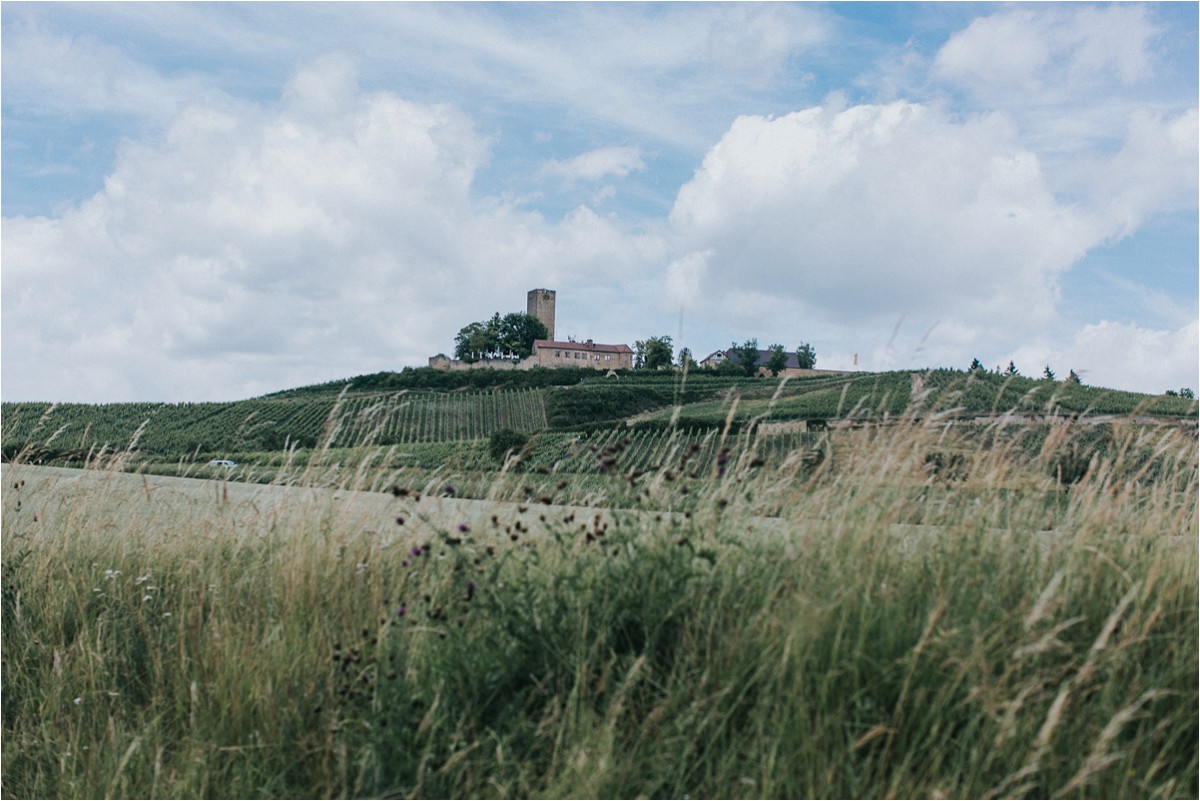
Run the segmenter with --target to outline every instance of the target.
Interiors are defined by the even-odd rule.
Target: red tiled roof
[[[628,345],[622,344],[611,345],[589,342],[565,342],[550,340],[535,340],[534,345],[535,349],[552,349],[607,353],[634,353]]]

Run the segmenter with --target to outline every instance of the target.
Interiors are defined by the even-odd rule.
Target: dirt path
[[[39,466],[5,464],[0,469],[5,497],[19,493],[13,487],[20,482],[19,496],[25,513],[51,518],[75,504],[101,498],[127,506],[131,514],[146,512],[202,515],[241,510],[248,516],[278,515],[281,510],[337,516],[340,531],[395,531],[396,517],[404,517],[404,533],[424,537],[439,532],[453,532],[463,525],[473,532],[495,531],[502,534],[519,521],[527,535],[542,535],[550,525],[560,532],[583,531],[598,525],[662,516],[682,525],[683,515],[641,510],[617,510],[592,507],[424,496],[418,501],[385,493],[241,483],[218,480]],[[736,521],[745,532],[781,530],[783,520],[756,517]]]

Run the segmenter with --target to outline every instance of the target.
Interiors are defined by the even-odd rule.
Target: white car
[[[228,467],[230,468],[238,466],[236,462],[228,459],[214,459],[208,463],[210,467]]]

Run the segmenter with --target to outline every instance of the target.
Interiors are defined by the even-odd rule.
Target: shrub
[[[491,457],[499,463],[503,464],[509,453],[513,451],[518,451],[524,447],[528,441],[528,436],[512,429],[505,428],[494,431],[489,439],[488,450]]]

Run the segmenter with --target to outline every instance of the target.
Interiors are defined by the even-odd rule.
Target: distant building
[[[597,344],[590,339],[583,343],[548,340],[535,340],[532,354],[533,366],[550,367],[590,367],[598,369],[633,369],[634,351],[626,344]]]
[[[787,362],[785,368],[778,373],[783,376],[798,377],[839,374],[846,371],[800,368],[797,355],[793,350],[787,353]],[[715,367],[724,363],[730,363],[740,366],[741,363],[736,349],[731,348],[723,351],[717,351],[710,354],[699,362],[700,367]],[[771,375],[766,366],[772,355],[772,350],[758,349],[758,375]]]
[[[556,291],[546,289],[532,289],[527,294],[527,314],[538,319],[546,327],[548,340],[554,340],[555,334]]]
[[[532,355],[519,361],[508,359],[483,360],[469,363],[440,354],[429,358],[429,366],[435,369],[455,371],[486,368],[527,370],[536,367],[556,368],[561,367],[585,367],[608,370],[633,369],[634,351],[626,344],[598,344],[590,339],[583,342],[555,341],[556,291],[539,288],[527,292],[527,314],[537,318],[547,329],[548,339],[535,340]]]

